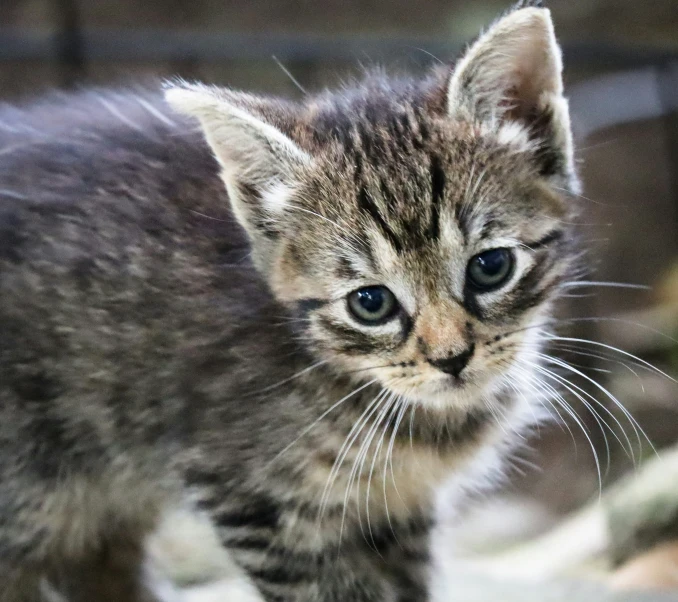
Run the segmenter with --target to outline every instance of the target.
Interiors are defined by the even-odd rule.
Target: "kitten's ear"
[[[539,167],[543,176],[556,178],[571,188],[577,187],[574,165],[573,147],[568,105],[563,93],[561,52],[556,40],[550,12],[534,2],[520,2],[515,9],[500,19],[472,45],[453,71],[448,90],[448,110],[451,115],[473,120],[498,128],[509,121],[524,126],[529,136],[538,146]]]
[[[175,110],[198,119],[202,127],[204,134],[222,169],[221,173],[235,214],[253,241],[255,254],[259,267],[264,269],[278,233],[276,225],[284,209],[288,192],[294,185],[295,177],[303,168],[311,163],[311,159],[300,147],[281,131],[261,118],[261,99],[225,89],[196,85],[183,84],[175,87],[168,87],[165,92],[166,99]]]

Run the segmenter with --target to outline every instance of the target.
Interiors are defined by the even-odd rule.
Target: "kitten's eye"
[[[376,325],[384,322],[393,317],[397,309],[398,305],[394,295],[389,289],[383,286],[369,286],[357,290],[349,294],[347,300],[349,309],[354,316],[360,321],[372,325]]]
[[[514,257],[511,251],[505,248],[499,248],[486,251],[475,256],[470,260],[467,270],[469,280],[476,289],[483,291],[488,291],[498,288],[508,280],[512,274],[514,265]]]

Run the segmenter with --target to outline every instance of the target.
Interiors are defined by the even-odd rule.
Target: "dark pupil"
[[[493,250],[482,254],[477,257],[477,262],[480,269],[484,274],[491,277],[499,274],[504,269],[506,261],[506,252],[503,250]]]
[[[382,307],[384,303],[384,293],[382,289],[375,287],[371,288],[367,288],[360,290],[357,294],[360,305],[369,313],[377,313]]]

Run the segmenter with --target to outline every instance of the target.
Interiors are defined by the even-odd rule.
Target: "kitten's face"
[[[423,404],[441,405],[477,402],[480,392],[495,389],[533,335],[532,328],[544,320],[551,296],[567,268],[566,237],[562,220],[568,205],[544,182],[527,141],[505,128],[495,133],[448,117],[420,114],[411,107],[394,105],[384,112],[390,122],[380,123],[355,114],[362,121],[348,128],[346,139],[314,154],[315,161],[292,188],[280,187],[270,193],[290,209],[279,254],[271,274],[274,291],[293,308],[299,319],[298,326],[306,345],[343,372],[352,372],[362,380],[377,379],[384,387]],[[343,118],[334,108],[331,122]]]
[[[234,211],[252,239],[255,260],[279,299],[296,315],[299,334],[306,347],[341,373],[376,383],[414,402],[435,406],[478,404],[502,383],[503,376],[529,369],[536,356],[519,358],[534,346],[536,328],[548,313],[550,299],[567,269],[569,193],[576,190],[567,104],[562,95],[560,56],[548,11],[534,7],[516,10],[499,21],[473,45],[454,70],[439,70],[422,80],[402,82],[375,77],[336,95],[328,94],[294,105],[198,86],[171,89],[167,97],[176,107],[198,117],[220,163]]]

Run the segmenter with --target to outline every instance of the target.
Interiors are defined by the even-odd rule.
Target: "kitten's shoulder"
[[[124,91],[91,89],[73,93],[52,93],[36,100],[16,105],[0,105],[0,183],[13,182],[29,190],[38,177],[41,191],[55,186],[40,176],[48,170],[64,186],[70,177],[75,184],[102,184],[111,180],[155,174],[160,167],[182,168],[189,173],[215,172],[215,164],[195,125],[170,110],[159,92],[151,90]],[[111,171],[125,167],[134,167],[134,174]],[[21,173],[15,173],[18,166]]]
[[[153,274],[181,249],[192,265],[218,262],[220,255],[247,244],[231,218],[227,195],[219,178],[217,164],[197,127],[169,109],[160,93],[89,90],[71,94],[53,94],[21,106],[0,106],[0,285],[6,290],[14,273],[24,289],[30,274],[44,282],[51,272],[63,274],[58,281],[61,288],[67,281],[75,286],[77,279],[103,277],[90,266],[109,266],[108,274],[119,280],[126,272],[138,272],[142,265]]]

